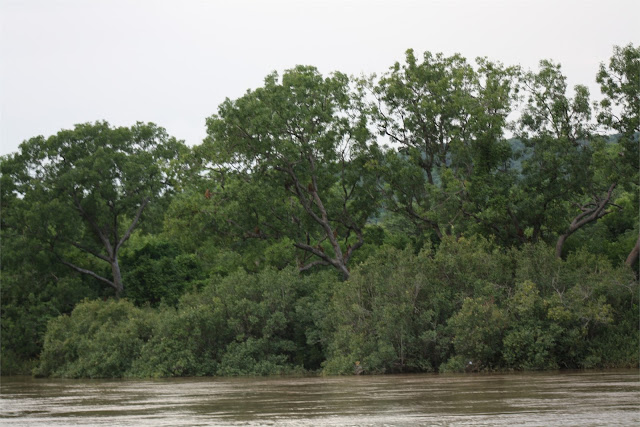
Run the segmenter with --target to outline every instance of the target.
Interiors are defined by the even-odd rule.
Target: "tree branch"
[[[69,244],[94,256],[109,263],[111,261],[108,257],[97,252],[77,242],[73,241],[67,241]]]
[[[143,200],[140,206],[137,211],[135,216],[130,226],[126,232],[122,237],[119,242],[117,242],[114,252],[114,257],[122,245],[130,236],[132,232],[136,226],[139,220],[144,209],[149,202],[150,199],[147,197],[143,199]]]
[[[583,211],[574,218],[568,228],[563,234],[559,236],[556,246],[556,257],[560,259],[563,246],[567,238],[576,231],[586,225],[597,220],[612,212],[604,210],[608,206],[614,190],[618,183],[613,183],[609,188],[605,197],[601,199],[598,196],[594,197],[595,204],[589,203],[581,206],[580,209]]]
[[[331,265],[327,262],[322,260],[318,260],[311,262],[301,266],[299,266],[298,271],[301,272],[306,271],[316,266],[323,265],[321,266],[326,266]]]
[[[337,266],[335,260],[332,260],[327,254],[315,247],[307,244],[295,242],[294,245],[297,248],[311,253],[316,256],[320,258],[327,263],[332,265]]]
[[[84,217],[94,230],[94,231],[102,242],[106,249],[108,254],[111,256],[113,255],[113,249],[109,240],[95,222],[92,218],[83,208],[74,191],[71,195],[74,201],[75,206],[80,212],[83,217]]]
[[[60,258],[59,257],[60,262],[65,265],[81,273],[89,275],[105,283],[106,283],[112,287],[118,292],[119,290],[114,282],[103,277],[91,271],[77,266]]]

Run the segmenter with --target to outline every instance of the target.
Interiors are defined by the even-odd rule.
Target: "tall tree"
[[[52,252],[60,262],[78,272],[88,275],[113,288],[117,297],[123,292],[124,286],[118,256],[122,247],[142,221],[149,205],[170,190],[170,162],[175,159],[182,144],[166,134],[165,130],[152,124],[139,123],[132,127],[111,127],[105,122],[77,125],[73,130],[63,130],[48,138],[36,137],[22,143],[18,152],[2,160],[3,181],[11,182],[10,188],[3,188],[3,225],[13,228],[19,233],[39,241],[42,247]],[[109,270],[100,267],[104,262]]]
[[[597,77],[597,81],[600,85],[604,98],[600,103],[597,118],[600,124],[619,133],[620,137],[619,144],[621,148],[617,161],[616,171],[622,180],[624,187],[634,195],[634,206],[638,206],[640,155],[638,136],[640,132],[640,48],[630,44],[624,47],[616,46],[608,65],[601,64]],[[640,233],[636,242],[636,244],[627,257],[626,264],[632,266],[637,263],[640,252]]]
[[[299,66],[284,73],[281,80],[276,72],[266,77],[264,87],[251,91],[234,101],[228,99],[218,108],[218,114],[207,119],[208,137],[202,148],[203,155],[213,162],[215,169],[226,177],[224,183],[218,178],[219,185],[214,193],[221,210],[226,210],[225,224],[230,225],[237,237],[280,240],[289,239],[302,254],[298,261],[301,271],[320,265],[329,265],[340,271],[345,278],[349,276],[348,264],[353,253],[365,243],[364,226],[376,208],[376,194],[372,189],[375,178],[369,171],[368,165],[376,152],[363,117],[355,108],[347,77],[339,72],[325,78],[313,67]]]
[[[519,122],[519,135],[525,147],[522,153],[522,178],[518,183],[519,201],[516,208],[522,223],[527,225],[532,241],[556,239],[556,256],[560,258],[566,240],[578,230],[612,212],[614,191],[618,182],[604,179],[604,175],[598,173],[595,159],[605,147],[594,140],[594,127],[588,89],[582,85],[575,86],[573,97],[569,96],[566,78],[562,73],[560,65],[543,59],[538,72],[529,72],[522,78],[527,99],[524,110]]]
[[[480,58],[476,69],[458,54],[450,57],[426,52],[420,61],[411,50],[407,50],[404,64],[397,63],[375,83],[363,82],[373,96],[369,111],[381,136],[389,140],[391,147],[387,152],[384,167],[385,185],[382,189],[388,209],[404,215],[425,231],[431,230],[439,240],[446,234],[462,231],[460,225],[467,219],[482,225],[491,224],[482,214],[486,204],[487,192],[481,189],[498,179],[496,171],[507,162],[510,152],[503,135],[514,92],[513,78],[517,70],[503,67]]]

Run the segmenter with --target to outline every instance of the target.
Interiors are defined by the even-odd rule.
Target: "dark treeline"
[[[473,64],[461,56],[409,52],[380,77],[352,78],[338,72],[323,77],[315,67],[301,66],[265,78],[264,85],[235,100],[227,99],[206,122],[208,137],[192,149],[154,124],[139,123],[127,129],[98,121],[23,142],[18,152],[1,158],[2,307],[2,374],[32,373],[43,376],[82,377],[241,375],[323,372],[327,374],[617,367],[638,366],[639,331],[638,284],[639,219],[640,47],[617,47],[595,76],[603,96],[594,102],[585,86],[568,87],[559,64],[543,60],[535,72],[479,58]]]

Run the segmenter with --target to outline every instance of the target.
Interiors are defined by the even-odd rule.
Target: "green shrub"
[[[153,336],[141,347],[139,357],[134,361],[128,375],[132,376],[145,377],[199,376],[216,374],[220,350],[224,342],[224,320],[219,304],[216,300],[206,301],[198,300],[194,303],[193,298],[184,297],[178,309],[166,308],[160,311],[156,316],[153,328]]]
[[[614,268],[605,257],[581,251],[570,254],[566,261],[556,259],[551,248],[539,244],[524,247],[514,254],[517,263],[516,278],[522,279],[507,304],[511,314],[510,327],[504,340],[505,352],[504,356],[507,366],[518,369],[581,368],[611,366],[629,366],[630,354],[637,354],[637,344],[634,348],[632,342],[637,342],[637,328],[634,332],[623,325],[630,323],[638,324],[638,313],[630,309],[638,299],[638,282],[631,270],[623,266]],[[615,342],[614,350],[610,347]]]
[[[455,355],[450,357],[446,362],[441,364],[439,368],[439,373],[460,373],[468,371],[474,371],[480,368],[473,365],[473,361],[469,360],[469,358],[462,355]]]
[[[503,342],[503,358],[508,368],[531,370],[546,369],[557,369],[558,365],[556,358],[556,347],[562,332],[562,328],[554,322],[547,318],[547,302],[540,297],[538,287],[530,280],[516,285],[516,291],[506,304],[510,314],[509,323],[510,327],[506,333]]]
[[[250,337],[248,339],[239,342],[235,341],[229,344],[226,348],[220,364],[218,374],[228,376],[253,375],[277,375],[295,372],[296,368],[291,364],[289,356],[287,354],[295,350],[293,342],[280,340],[275,343],[271,342],[268,338],[256,338]]]
[[[445,294],[433,282],[433,261],[429,252],[425,250],[416,256],[411,249],[399,250],[393,247],[385,247],[354,270],[349,280],[336,288],[332,304],[333,334],[329,346],[329,356],[324,366],[325,372],[343,374],[352,372],[356,364],[366,372],[398,372],[431,370],[433,365],[442,357],[443,350],[439,339],[448,308]]]
[[[121,258],[126,297],[139,306],[147,304],[156,307],[162,302],[168,305],[175,306],[182,295],[188,291],[200,286],[204,277],[196,255],[182,253],[176,245],[158,238],[148,237],[136,248],[124,252]]]
[[[226,321],[225,327],[230,338],[227,342],[220,361],[220,373],[227,375],[282,373],[286,367],[293,367],[300,349],[306,345],[304,334],[298,330],[305,325],[297,325],[296,306],[298,299],[309,292],[309,282],[292,268],[278,271],[269,268],[253,275],[240,271],[214,282],[204,291],[204,295],[213,295],[219,299]],[[297,336],[299,341],[294,341]]]
[[[182,295],[176,307],[138,308],[126,300],[84,300],[69,314],[49,320],[39,364],[34,372],[38,375],[62,377],[154,377],[220,375],[273,375],[322,369],[325,374],[338,374],[443,371],[450,372],[503,369],[531,370],[565,368],[624,367],[638,366],[638,281],[627,267],[614,268],[606,258],[582,252],[572,253],[565,262],[554,258],[552,248],[539,244],[506,253],[495,251],[490,243],[481,239],[444,239],[436,253],[384,246],[353,269],[349,281],[341,281],[333,271],[301,275],[293,266],[280,270],[267,267],[254,274],[240,270],[213,277],[206,286]],[[20,369],[13,354],[3,349],[3,365]],[[10,321],[3,325],[3,331],[15,327]]]
[[[501,251],[490,242],[478,236],[467,238],[463,237],[456,239],[451,236],[447,236],[442,241],[433,257],[435,278],[440,286],[448,291],[447,299],[451,304],[452,312],[458,311],[466,298],[484,297],[495,299],[499,302],[504,298],[513,281],[513,261],[510,255]]]
[[[478,369],[491,369],[501,365],[502,341],[507,324],[507,317],[502,309],[496,306],[493,300],[484,298],[466,298],[459,312],[450,318],[448,325],[448,329],[453,337],[453,344],[457,355],[470,362]]]
[[[84,377],[91,378],[122,377],[128,370],[133,362],[137,358],[144,343],[151,335],[150,317],[148,312],[134,307],[132,303],[125,300],[116,301],[112,300],[106,302],[98,301],[86,301],[77,305],[70,316],[64,315],[51,320],[48,326],[39,367],[35,370],[36,375],[77,378]]]

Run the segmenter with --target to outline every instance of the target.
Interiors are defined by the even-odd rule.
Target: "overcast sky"
[[[316,65],[324,74],[336,70],[349,74],[382,73],[403,57],[405,50],[458,53],[471,60],[478,56],[535,69],[540,58],[560,62],[571,84],[586,84],[597,98],[600,94],[594,78],[600,62],[609,60],[614,45],[639,44],[640,1],[634,0],[451,0],[447,1],[371,0],[248,1],[182,0],[0,0],[0,155],[15,151],[22,141],[37,135],[47,136],[78,123],[106,120],[112,124],[130,126],[137,121],[154,122],[191,145],[200,143],[205,135],[205,120],[226,97],[237,98],[248,89],[260,86],[265,76],[273,70],[282,71],[298,64]]]

